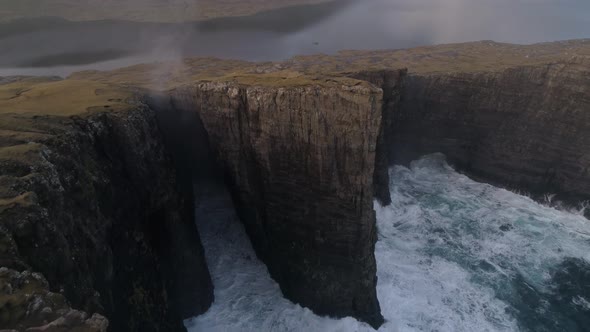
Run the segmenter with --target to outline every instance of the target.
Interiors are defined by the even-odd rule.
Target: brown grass
[[[75,73],[70,78],[143,87],[151,89],[165,90],[200,80],[236,80],[250,84],[265,84],[269,82],[276,84],[288,83],[285,78],[304,77],[320,80],[324,77],[332,77],[355,71],[408,68],[410,73],[428,74],[432,73],[453,72],[500,71],[514,66],[535,65],[569,60],[575,57],[590,57],[590,40],[574,40],[560,42],[526,45],[503,44],[488,41],[443,45],[397,50],[359,51],[346,51],[333,55],[323,55],[299,56],[283,62],[273,62],[255,63],[243,61],[206,58],[191,58],[178,62],[145,64],[104,72],[95,71]]]
[[[312,75],[290,70],[283,70],[274,72],[257,74],[253,73],[248,73],[232,74],[219,77],[211,80],[222,82],[234,82],[241,84],[252,86],[275,87],[292,87],[309,86],[313,85],[326,87],[330,86],[345,85],[349,86],[363,84],[367,85],[367,83],[362,81],[342,76],[322,75]]]
[[[18,206],[25,207],[33,205],[35,200],[35,194],[31,192],[28,192],[21,195],[15,197],[3,199],[0,198],[0,213],[8,209]]]
[[[18,81],[10,84],[0,85],[0,114],[13,113],[35,115],[50,115],[69,116],[87,113],[89,109],[102,108],[106,110],[116,110],[127,109],[130,105],[125,101],[133,94],[124,88],[94,81],[72,80],[37,83],[33,80]]]
[[[0,161],[9,160],[24,161],[28,161],[34,158],[41,148],[40,144],[34,143],[28,144],[23,144],[5,147],[0,148]]]
[[[296,57],[286,62],[284,66],[297,70],[308,72],[341,72],[374,69],[406,68],[413,73],[496,71],[516,66],[540,64],[566,60],[576,56],[590,56],[590,40],[574,40],[558,42],[527,45],[522,45],[499,43],[488,41],[440,45],[397,50],[359,51],[344,51],[334,56],[318,55]]]
[[[374,69],[389,69],[408,68],[410,73],[420,73],[496,71],[515,66],[541,64],[568,60],[574,57],[590,57],[590,40],[571,41],[537,44],[529,46],[484,42],[443,45],[402,50],[366,51],[347,51],[331,56],[325,55],[303,56],[282,62],[255,63],[235,60],[222,60],[210,58],[193,58],[179,62],[144,64],[106,72],[90,71],[76,73],[66,80],[54,81],[39,78],[23,80],[0,86],[0,114],[68,116],[84,114],[90,111],[116,111],[132,107],[127,101],[133,96],[132,90],[138,87],[163,91],[198,81],[230,81],[251,85],[274,86],[299,86],[304,85],[357,84],[342,77],[346,73]],[[16,129],[0,126],[0,129],[11,130]]]

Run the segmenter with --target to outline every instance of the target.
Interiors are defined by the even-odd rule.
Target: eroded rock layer
[[[179,194],[175,172],[159,131],[153,111],[140,103],[126,110],[93,112],[71,117],[2,114],[0,144],[0,195],[0,265],[5,268],[0,273],[0,327],[20,329],[43,325],[73,328],[82,324],[95,326],[97,330],[109,329],[115,331],[174,331],[184,329],[182,319],[204,312],[212,301],[212,287],[193,217],[191,196]],[[31,276],[28,271],[35,271],[33,283],[23,287],[22,275]],[[87,321],[92,313],[100,313],[110,320]],[[69,306],[86,312],[71,311]]]
[[[389,130],[393,133],[389,152],[394,162],[406,163],[422,155],[435,152],[442,152],[461,170],[480,179],[537,195],[556,194],[558,199],[575,205],[590,198],[590,60],[582,58],[544,65],[516,67],[499,72],[412,75],[406,80],[400,111],[395,114],[393,123]]]
[[[233,83],[200,83],[173,90],[171,98],[176,107],[198,113],[208,134],[212,149],[225,174],[239,213],[258,255],[267,265],[272,276],[279,284],[286,297],[321,314],[356,317],[376,327],[383,321],[376,295],[376,267],[374,252],[376,237],[375,214],[373,208],[373,174],[377,141],[381,126],[382,90],[365,82],[357,81],[339,84],[291,86],[288,81],[282,87],[270,86],[250,86]]]

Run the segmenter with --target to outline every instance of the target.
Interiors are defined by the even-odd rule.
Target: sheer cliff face
[[[497,73],[417,75],[412,76],[407,79],[400,112],[396,113],[391,129],[393,136],[389,151],[395,162],[406,163],[425,153],[442,152],[460,169],[476,177],[511,188],[528,191],[537,194],[557,194],[557,198],[572,203],[590,199],[590,64],[589,60],[579,59],[563,63],[529,67],[518,67]]]
[[[86,328],[90,331],[103,331],[107,325],[114,331],[183,330],[182,319],[201,313],[207,309],[212,300],[212,287],[193,219],[191,196],[180,196],[174,169],[163,143],[153,112],[141,104],[124,111],[95,113],[72,117],[32,117],[24,115],[3,114],[0,139],[1,195],[0,204],[0,302],[0,323],[1,327],[22,329],[47,324],[62,329]],[[34,281],[35,288],[22,286],[30,279]],[[90,321],[87,315],[97,312],[107,317],[95,316]],[[70,305],[87,313],[69,310]]]
[[[392,70],[364,71],[352,74],[351,77],[364,80],[382,88],[383,92],[382,119],[377,142],[375,168],[373,178],[373,191],[375,199],[379,201],[382,205],[389,205],[391,202],[390,189],[389,167],[395,162],[389,152],[394,133],[393,126],[395,117],[399,112],[401,94],[404,90],[404,82],[407,74],[407,70]]]
[[[373,179],[377,147],[382,144],[383,90],[366,82],[343,77],[323,80],[307,79],[280,80],[281,85],[243,85],[235,83],[198,83],[174,90],[157,104],[159,114],[141,103],[131,105],[117,97],[100,99],[105,87],[89,88],[88,99],[101,105],[115,99],[118,110],[109,111],[112,105],[94,106],[87,112],[70,109],[62,115],[1,114],[0,128],[0,196],[0,301],[11,304],[0,309],[2,325],[21,329],[55,323],[64,328],[82,327],[102,331],[108,325],[111,330],[182,330],[181,319],[204,312],[212,301],[212,287],[193,220],[191,186],[221,174],[227,183],[254,246],[287,297],[324,315],[356,317],[376,327],[383,321],[376,295],[375,216],[373,209]],[[74,88],[84,83],[43,82],[41,96]],[[65,95],[45,102],[54,109]],[[20,104],[37,111],[39,104]],[[187,136],[199,143],[182,142]],[[36,288],[22,286],[32,282]]]
[[[172,98],[177,107],[198,112],[211,141],[211,147],[224,171],[242,220],[257,252],[281,287],[286,297],[319,313],[335,316],[353,316],[377,326],[383,321],[376,295],[376,265],[374,255],[374,245],[376,240],[375,217],[373,206],[373,175],[376,145],[381,123],[382,90],[356,80],[354,84],[297,87],[248,86],[226,83],[202,83],[173,91]]]
[[[112,330],[182,330],[181,319],[204,312],[212,302],[212,287],[193,219],[191,185],[223,175],[253,245],[287,298],[328,316],[352,316],[378,327],[383,321],[376,295],[375,230],[374,196],[386,205],[390,201],[388,167],[396,163],[407,163],[427,153],[442,152],[461,170],[485,181],[539,194],[552,193],[571,204],[590,198],[590,60],[580,59],[554,64],[512,68],[499,72],[406,75],[405,71],[359,72],[336,78],[291,78],[292,72],[239,76],[243,83],[199,82],[178,87],[149,101],[160,111],[156,113],[141,103],[130,105],[116,92],[107,92],[104,84],[83,95],[82,81],[43,82],[43,89],[32,95],[29,85],[0,90],[0,148],[0,305],[0,322],[0,326],[23,329],[57,321],[63,327],[103,331],[108,323]],[[82,114],[68,111],[61,115],[9,114],[1,111],[7,107],[66,107],[89,101],[102,105]],[[106,111],[113,100],[126,105],[124,110]],[[53,100],[44,97],[65,89],[67,93]],[[66,98],[70,90],[82,96],[74,102]]]

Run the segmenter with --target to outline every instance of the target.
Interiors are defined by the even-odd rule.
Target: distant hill
[[[99,1],[89,0],[2,0],[0,4],[0,22],[5,22],[21,18],[28,18],[52,16],[74,21],[107,20],[119,20],[145,22],[173,22],[196,21],[211,18],[251,15],[259,12],[288,6],[328,2],[329,0],[183,0],[103,0]]]
[[[385,70],[408,68],[410,73],[420,74],[485,72],[496,72],[518,66],[545,65],[558,62],[590,58],[590,39],[579,39],[526,45],[482,41],[454,44],[446,44],[394,50],[358,50],[342,51],[334,55],[319,54],[295,57],[285,61],[273,62],[252,62],[236,60],[225,60],[213,58],[186,58],[181,63],[165,62],[135,65],[110,71],[85,71],[72,74],[71,78],[84,80],[88,79],[108,83],[118,83],[153,88],[155,84],[160,88],[174,88],[180,85],[199,80],[217,80],[260,81],[278,81],[304,75],[311,75],[322,81],[325,77],[341,76],[351,72],[374,70]]]

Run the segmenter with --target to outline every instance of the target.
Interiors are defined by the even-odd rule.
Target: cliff
[[[102,331],[108,323],[111,330],[182,330],[181,319],[204,312],[212,301],[212,288],[192,214],[192,185],[221,178],[227,185],[256,250],[287,298],[328,316],[354,316],[377,327],[383,322],[376,294],[376,268],[374,254],[376,231],[373,203],[373,180],[377,150],[382,147],[383,88],[364,81],[345,77],[321,78],[297,75],[286,79],[275,75],[247,75],[231,82],[198,82],[153,95],[143,103],[137,96],[146,94],[145,90],[132,91],[122,86],[87,81],[19,78],[0,87],[1,109],[15,111],[2,113],[2,207],[0,218],[3,239],[2,265],[12,281],[33,274],[41,286],[14,295],[13,288],[23,282],[4,281],[5,301],[20,311],[6,313],[4,325],[21,329],[46,324],[95,324]],[[28,312],[30,294],[60,299],[43,302],[54,315]],[[389,92],[397,88],[403,72],[391,73]]]
[[[267,265],[272,276],[279,284],[286,297],[321,314],[341,317],[352,316],[378,327],[383,321],[376,295],[376,269],[374,251],[376,237],[375,214],[373,208],[373,175],[378,137],[381,129],[382,89],[362,81],[341,79],[309,82],[303,77],[285,81],[278,86],[260,79],[256,84],[237,82],[202,82],[175,89],[170,92],[170,104],[173,108],[198,114],[208,135],[212,151],[224,174],[238,211],[258,255]]]
[[[0,326],[21,329],[49,324],[103,331],[108,323],[112,330],[182,330],[181,318],[202,313],[212,301],[212,288],[192,214],[192,183],[219,179],[226,183],[255,249],[286,297],[323,315],[355,317],[377,327],[382,321],[376,294],[374,246],[376,238],[373,198],[390,203],[388,167],[396,163],[406,163],[426,153],[442,152],[462,171],[481,180],[540,195],[551,193],[572,206],[590,198],[589,60],[582,56],[572,58],[568,52],[588,52],[587,40],[522,47],[486,42],[399,51],[347,52],[338,55],[298,58],[282,63],[253,63],[194,58],[175,64],[140,65],[111,72],[81,72],[66,80],[16,78],[0,85],[0,305]],[[407,72],[391,69],[404,63],[422,67]]]
[[[393,140],[395,133],[393,128],[396,115],[399,113],[400,101],[401,96],[404,91],[404,84],[407,74],[407,70],[380,70],[376,71],[362,71],[357,73],[349,74],[352,77],[364,80],[382,88],[383,94],[383,102],[381,108],[381,116],[382,120],[377,141],[375,165],[373,179],[373,194],[375,199],[379,201],[382,205],[387,205],[391,204],[389,169],[395,162],[390,151],[390,145]]]
[[[78,81],[31,82],[24,80],[0,86],[0,184],[0,327],[18,329],[55,327],[69,329],[81,326],[98,331],[111,330],[170,331],[183,329],[182,319],[206,311],[212,300],[212,287],[193,217],[192,197],[180,188],[176,173],[160,133],[154,112],[143,104],[133,101],[132,94],[123,88]]]
[[[410,75],[406,81],[401,105],[390,128],[392,134],[389,151],[393,163],[406,163],[424,154],[441,151],[459,169],[476,178],[513,189],[530,193],[537,197],[547,194],[556,195],[555,199],[577,206],[581,202],[590,200],[590,90],[590,61],[586,58],[581,58],[534,66],[520,66],[497,72],[456,73],[421,75]]]

